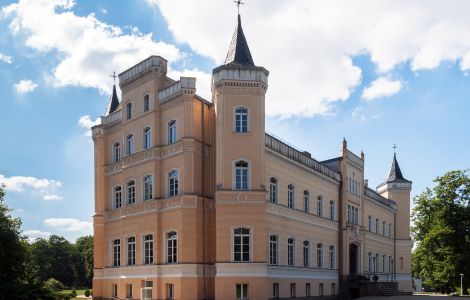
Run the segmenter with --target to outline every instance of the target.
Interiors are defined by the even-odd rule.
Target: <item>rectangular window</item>
[[[117,284],[112,284],[112,295],[113,297],[117,297],[118,293]]]
[[[303,266],[305,267],[309,267],[310,265],[310,243],[308,241],[304,241],[303,250]]]
[[[240,166],[242,167],[236,167],[236,175],[235,173],[236,179],[236,189],[239,190],[247,190],[248,188],[248,167]]]
[[[248,111],[246,108],[240,107],[235,110],[235,132],[241,133],[245,133],[248,132]]]
[[[274,235],[271,235],[270,238],[270,245],[269,249],[270,257],[270,264],[273,265],[277,265],[278,263],[278,237]]]
[[[320,242],[318,245],[317,243],[317,268],[323,268],[323,246]]]
[[[296,283],[291,283],[290,286],[290,296],[292,297],[296,297]]]
[[[120,240],[118,239],[113,241],[113,266],[116,267],[120,266]]]
[[[169,299],[174,299],[174,284],[168,284],[166,285],[167,289],[167,295],[166,299],[171,300]]]
[[[144,281],[144,286],[142,289],[142,299],[140,300],[152,300],[152,292],[153,282],[151,281]]]
[[[295,264],[295,240],[291,238],[289,238],[288,241],[288,266],[294,266]]]
[[[153,262],[153,236],[151,235],[147,235],[145,236],[144,237],[144,264],[152,264]]]
[[[400,259],[400,270],[403,270],[404,268],[404,261],[403,257],[398,258]]]
[[[289,185],[288,188],[288,207],[291,208],[295,208],[295,192],[294,187],[293,185]]]
[[[273,290],[272,295],[273,293],[273,298],[279,298],[279,283],[273,283]]]
[[[239,262],[246,262],[250,261],[250,234],[249,229],[243,228],[236,228],[235,230],[234,228],[233,241],[233,248],[234,246],[233,253],[234,261]]]
[[[311,285],[310,283],[306,283],[305,288],[305,296],[307,296],[307,297],[311,296]]]
[[[128,298],[132,298],[133,296],[132,297],[133,292],[132,288],[132,284],[126,284],[126,297]]]
[[[331,283],[331,295],[336,295],[336,290],[335,283]]]
[[[324,285],[325,284],[321,283],[319,285],[319,296],[324,296]]]
[[[135,265],[135,258],[136,246],[135,237],[131,237],[127,239],[127,264],[130,265]]]
[[[248,284],[236,284],[236,299],[239,300],[247,300],[248,298]]]

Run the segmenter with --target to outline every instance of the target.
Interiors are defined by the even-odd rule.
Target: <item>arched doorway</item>
[[[354,244],[350,244],[349,247],[349,274],[357,274],[358,272],[358,267],[359,253],[359,249],[358,245]]]

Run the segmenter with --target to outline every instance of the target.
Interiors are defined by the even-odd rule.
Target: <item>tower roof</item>
[[[408,181],[403,176],[399,166],[398,162],[396,158],[396,153],[394,153],[393,161],[392,162],[389,172],[388,177],[386,180],[386,182],[399,182]]]
[[[238,18],[237,27],[233,35],[229,50],[228,51],[227,56],[225,61],[225,65],[239,65],[251,67],[255,66],[242,28],[240,14],[238,14]]]
[[[117,96],[116,87],[117,86],[113,85],[113,91],[109,101],[107,107],[105,115],[108,115],[116,111],[120,103]]]

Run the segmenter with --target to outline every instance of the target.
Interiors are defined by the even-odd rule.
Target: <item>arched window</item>
[[[317,198],[317,214],[320,218],[321,217],[323,216],[323,200],[321,195],[320,194]]]
[[[235,262],[250,262],[250,229],[246,228],[233,228],[233,258]]]
[[[379,220],[380,219],[376,218],[376,233],[379,234]]]
[[[168,233],[167,234],[167,263],[177,263],[177,233],[173,231]]]
[[[146,127],[143,131],[143,150],[148,149],[150,148],[152,143],[151,142],[151,129],[148,127]]]
[[[131,266],[134,265],[135,265],[136,251],[136,242],[135,237],[129,237],[127,240],[127,265]]]
[[[113,145],[113,162],[115,163],[120,161],[121,157],[120,144],[119,142],[115,142]]]
[[[377,253],[375,257],[375,272],[378,273],[379,271],[380,261],[380,257],[378,253]]]
[[[373,269],[372,257],[372,253],[370,251],[368,254],[368,269],[369,273],[372,273]]]
[[[116,267],[120,266],[120,240],[118,239],[114,240],[113,241],[113,266]]]
[[[177,121],[173,120],[168,123],[168,144],[172,144],[176,142],[177,138],[176,123],[176,122]]]
[[[293,238],[289,238],[288,241],[288,266],[294,266],[295,264],[295,239]]]
[[[288,207],[291,208],[295,208],[295,189],[293,185],[291,184],[289,184],[288,187]]]
[[[152,264],[153,262],[153,235],[151,234],[149,234],[144,236],[144,264]]]
[[[179,175],[177,170],[172,170],[168,175],[168,196],[170,197],[175,196],[179,194]]]
[[[310,267],[310,242],[308,241],[304,241],[303,244],[303,266],[306,267]]]
[[[323,268],[323,245],[322,243],[318,243],[317,246],[317,268]]]
[[[126,139],[127,143],[127,147],[126,152],[127,155],[130,155],[134,153],[134,137],[131,133],[130,135],[128,135]]]
[[[330,201],[329,210],[329,216],[330,220],[334,220],[335,218],[335,204],[333,200]]]
[[[116,209],[121,207],[122,205],[122,190],[121,186],[118,186],[114,188],[114,208]]]
[[[277,203],[278,199],[277,200],[278,192],[278,183],[276,178],[272,177],[270,179],[269,199],[269,201],[273,203]]]
[[[278,248],[279,250],[278,238],[276,235],[272,235],[270,236],[269,245],[269,257],[270,257],[269,261],[271,265],[277,265],[278,263]]]
[[[335,247],[334,245],[330,245],[329,248],[329,268],[331,269],[335,269],[336,267],[335,251]]]
[[[245,133],[248,132],[248,110],[243,107],[239,107],[235,109],[235,132],[241,133]]]
[[[132,180],[127,183],[127,194],[128,204],[134,204],[135,202],[135,182]]]
[[[144,112],[146,112],[150,110],[150,98],[148,94],[145,94],[143,100],[143,108]]]
[[[303,198],[303,206],[304,212],[309,213],[310,211],[310,195],[309,191],[305,190],[304,189]]]
[[[248,190],[248,163],[244,161],[239,161],[235,163],[235,189],[240,190]]]
[[[151,175],[150,175],[143,177],[144,189],[144,200],[151,200],[153,197],[153,179]]]
[[[385,236],[386,226],[385,227],[386,222],[384,220],[382,223],[382,235]]]
[[[370,215],[368,217],[368,228],[369,232],[372,232],[372,219]]]
[[[128,103],[126,106],[126,115],[128,120],[132,118],[132,103]]]

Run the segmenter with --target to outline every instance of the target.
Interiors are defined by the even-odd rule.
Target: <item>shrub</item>
[[[88,297],[92,294],[91,293],[89,289],[86,289],[85,292],[85,296]]]
[[[49,278],[44,284],[45,287],[49,289],[58,291],[59,290],[63,290],[65,288],[63,284],[59,281],[53,278]]]
[[[70,297],[76,297],[77,295],[77,293],[75,289],[73,289],[70,295],[72,296]]]

